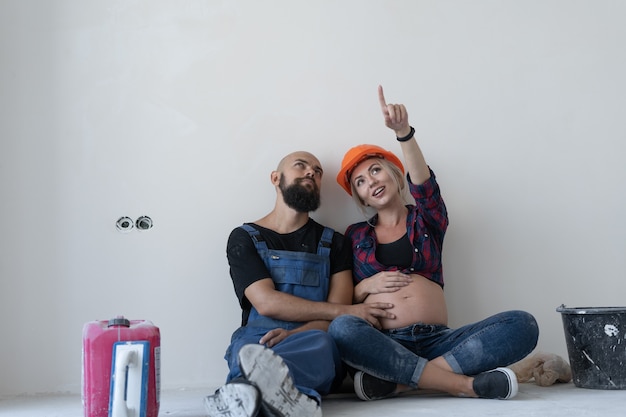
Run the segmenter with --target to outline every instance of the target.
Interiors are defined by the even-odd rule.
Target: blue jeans
[[[535,348],[538,338],[538,326],[533,316],[523,311],[509,311],[494,315],[484,320],[455,329],[440,325],[416,324],[397,329],[377,330],[365,320],[355,316],[345,315],[336,318],[330,325],[328,332],[334,339],[338,347],[343,361],[349,366],[379,378],[417,388],[424,368],[428,361],[442,356],[456,374],[475,375],[494,368],[513,364],[526,356]]]

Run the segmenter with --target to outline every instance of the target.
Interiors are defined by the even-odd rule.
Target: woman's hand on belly
[[[360,302],[365,300],[369,295],[374,294],[394,293],[407,286],[413,281],[412,275],[404,274],[398,271],[383,271],[363,280],[355,288],[355,301]]]
[[[447,325],[447,308],[444,295],[443,290],[439,285],[419,275],[413,275],[411,283],[398,288],[393,292],[384,292],[368,295],[364,301],[365,303],[381,302],[390,303],[395,306],[387,311],[395,315],[395,319],[380,319],[382,327],[386,329],[403,327],[412,324],[418,323]]]

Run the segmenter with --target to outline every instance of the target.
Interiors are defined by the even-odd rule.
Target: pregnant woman
[[[338,345],[343,361],[356,371],[353,376],[356,393],[361,400],[375,400],[393,396],[400,392],[419,388],[442,391],[456,396],[507,399],[517,395],[517,379],[512,370],[504,367],[523,359],[535,348],[538,337],[538,326],[533,316],[523,311],[508,311],[456,329],[449,328],[441,260],[443,241],[448,223],[447,212],[434,173],[427,164],[414,136],[415,130],[409,124],[406,108],[401,104],[387,104],[382,89],[379,85],[379,100],[386,126],[394,131],[401,148],[405,166],[395,154],[375,145],[362,144],[352,148],[345,154],[337,180],[367,217],[368,209],[376,213],[366,221],[349,225],[345,234],[351,243],[353,254],[354,303],[384,302],[393,304],[393,318],[380,319],[378,327],[352,315],[338,316],[331,324],[328,330]],[[409,204],[405,199],[407,188],[412,200]]]

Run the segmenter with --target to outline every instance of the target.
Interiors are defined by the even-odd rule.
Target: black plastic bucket
[[[626,307],[588,307],[568,308],[563,304],[555,310],[561,314],[574,385],[583,388],[614,390],[626,389]]]

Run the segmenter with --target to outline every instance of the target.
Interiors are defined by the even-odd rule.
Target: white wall
[[[625,305],[625,133],[626,61],[624,53],[626,4],[617,1],[581,0],[459,1],[138,1],[0,1],[0,215],[0,362],[0,395],[80,390],[82,324],[115,316],[152,320],[162,331],[162,387],[206,386],[208,392],[224,380],[227,368],[221,356],[240,317],[225,258],[225,241],[233,226],[256,219],[271,209],[275,197],[268,175],[283,154],[300,148],[314,152],[324,164],[323,208],[313,217],[340,230],[359,217],[350,200],[333,181],[344,151],[357,143],[372,142],[399,151],[393,135],[382,125],[375,88],[381,82],[390,102],[405,102],[428,160],[439,178],[451,219],[444,260],[451,325],[462,324],[505,309],[522,308],[535,314],[542,329],[538,348],[567,356],[558,305],[581,306]],[[114,228],[117,217],[150,215],[156,224],[150,231],[122,234]]]

